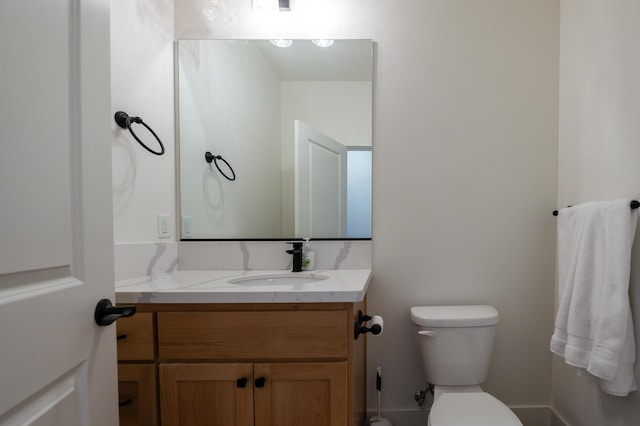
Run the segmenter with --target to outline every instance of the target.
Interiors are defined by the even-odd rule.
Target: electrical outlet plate
[[[164,239],[166,238],[170,238],[170,215],[166,214],[158,214],[158,238]]]
[[[190,238],[191,236],[192,222],[192,217],[183,215],[181,218],[181,237],[184,238]]]

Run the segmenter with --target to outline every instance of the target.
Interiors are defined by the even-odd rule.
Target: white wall
[[[180,177],[182,214],[192,217],[192,238],[205,238],[213,236],[220,238],[272,238],[280,235],[281,217],[281,178],[280,149],[281,143],[280,80],[257,47],[236,43],[202,43],[196,40],[182,40],[180,44],[180,84],[179,88],[180,108]],[[209,166],[203,158],[206,151],[222,156],[232,167],[236,175],[236,181],[229,181],[222,176],[213,163]],[[222,161],[218,161],[219,166],[229,176],[233,175]]]
[[[550,213],[555,206],[557,158],[558,1],[430,1],[405,7],[402,12],[386,10],[389,27],[374,36],[378,42],[375,92],[374,143],[374,194],[373,265],[375,279],[372,286],[370,307],[384,314],[387,326],[383,339],[372,339],[369,349],[369,369],[382,365],[391,395],[386,397],[387,407],[406,410],[415,407],[411,393],[422,385],[408,312],[410,306],[424,304],[489,303],[499,309],[501,321],[498,330],[492,369],[484,388],[511,406],[536,406],[549,404],[551,358],[548,347],[553,310],[554,265],[554,218]]]
[[[114,243],[147,242],[158,241],[157,213],[171,214],[170,240],[175,238],[175,163],[173,60],[173,0],[111,0],[111,61],[112,113],[122,110],[134,116],[140,116],[156,133],[164,144],[166,151],[163,156],[156,156],[143,149],[126,130],[120,129],[112,119],[113,137],[112,157],[113,169]],[[133,125],[134,130],[138,136],[154,150],[159,149],[153,137],[140,125]]]
[[[251,13],[250,2],[237,2],[237,20],[229,27],[210,26],[200,14],[201,3],[195,0],[175,3],[177,37],[236,38],[372,38],[376,43],[374,79],[374,130],[373,281],[369,295],[369,310],[385,315],[385,334],[369,343],[368,374],[373,379],[376,366],[383,366],[385,378],[383,410],[391,414],[392,420],[402,418],[402,410],[417,410],[412,394],[423,385],[408,310],[415,304],[492,303],[501,313],[493,367],[486,388],[510,405],[549,405],[552,359],[548,347],[552,327],[554,287],[555,224],[551,211],[556,207],[558,84],[559,9],[558,0],[527,1],[523,0],[411,0],[400,3],[392,0],[367,1],[311,0],[293,2],[293,12],[279,14],[270,19]],[[369,407],[375,407],[375,394],[370,386]]]
[[[292,122],[297,119],[303,121],[347,146],[370,146],[372,139],[372,82],[358,81],[283,81],[281,86],[282,92],[282,130],[284,143],[288,146],[293,146],[294,131]]]
[[[558,206],[577,204],[588,201],[640,196],[640,168],[637,163],[640,158],[640,60],[640,0],[605,2],[594,0],[563,0],[561,11],[559,165]],[[640,395],[637,391],[623,398],[602,394],[597,385],[577,376],[560,358],[555,357],[553,367],[553,385],[552,402],[555,410],[571,424],[584,426],[635,425],[640,417]],[[640,290],[640,272],[636,265],[632,271],[631,290],[636,342],[640,342]],[[637,242],[633,254],[632,264],[640,264],[640,253]],[[636,380],[640,383],[640,369],[636,363]]]

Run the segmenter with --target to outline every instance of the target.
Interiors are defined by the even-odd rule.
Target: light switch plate
[[[182,225],[181,236],[183,238],[190,238],[191,236],[192,222],[192,217],[183,215],[181,218],[181,227]]]

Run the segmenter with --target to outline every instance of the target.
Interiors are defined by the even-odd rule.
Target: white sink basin
[[[319,274],[292,273],[290,274],[279,274],[257,275],[247,276],[228,280],[227,282],[231,284],[254,286],[298,285],[314,283],[328,279],[330,277]]]

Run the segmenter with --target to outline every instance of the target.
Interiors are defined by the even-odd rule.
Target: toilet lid
[[[485,392],[464,392],[462,393],[444,393],[438,397],[437,401],[432,408],[429,416],[430,424],[436,426],[522,426],[521,422],[509,408],[496,398]]]

